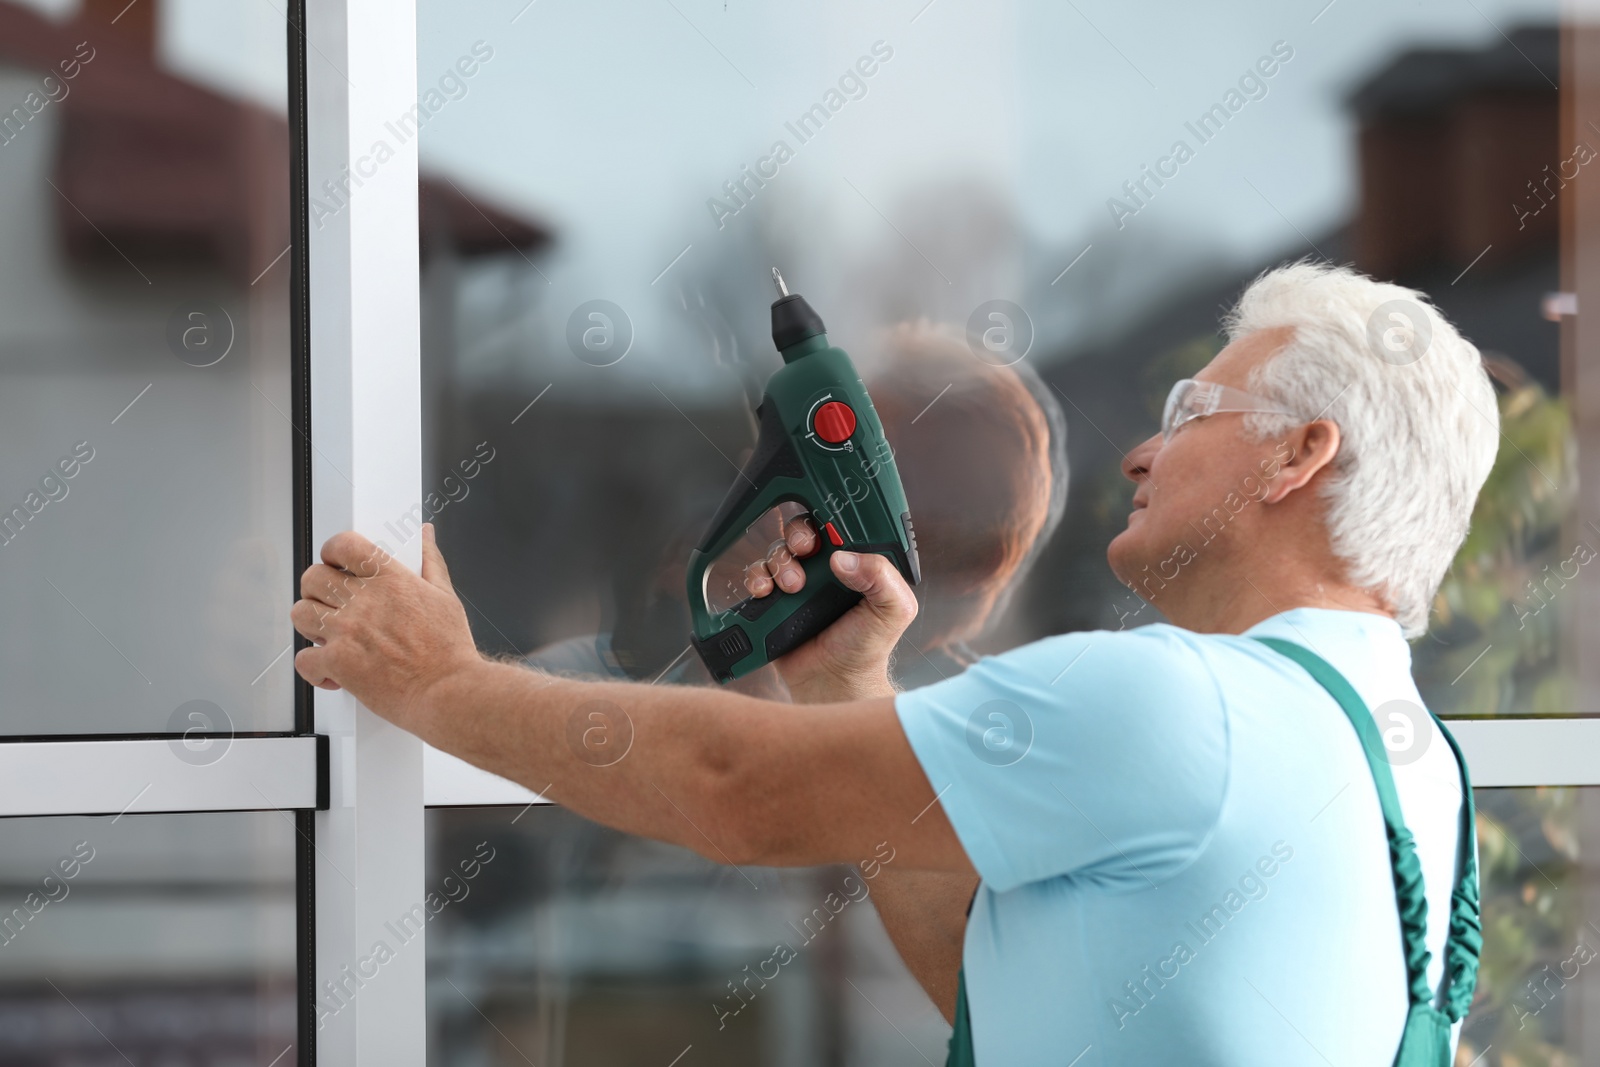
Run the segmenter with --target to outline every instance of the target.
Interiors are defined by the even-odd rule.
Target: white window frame
[[[375,730],[376,717],[336,701],[316,708],[318,733],[309,732],[307,689],[299,688],[292,731],[267,734],[208,733],[121,735],[0,736],[0,818],[264,811],[291,812],[295,821],[299,992],[299,1064],[358,1062],[354,1041],[318,1042],[310,978],[321,977],[336,954],[348,952],[347,937],[366,933],[361,909],[388,904],[388,897],[411,896],[411,883],[421,883],[421,743],[392,729]],[[310,94],[303,127],[295,114],[289,125],[327,152],[332,133],[361,101],[331,98],[315,77],[298,84],[307,49],[328,48],[341,18],[356,30],[347,36],[371,44],[359,58],[395,73],[386,89],[414,102],[414,7],[409,3],[317,4],[318,32],[304,35],[306,0],[288,0],[285,29],[289,44],[291,112],[298,108],[302,91]],[[319,365],[324,378],[359,365],[371,375],[376,358],[351,359],[351,345],[339,345],[338,325],[367,325],[374,316],[341,314],[354,286],[332,286],[313,311],[303,295],[308,254],[322,277],[340,277],[338,240],[306,241],[301,190],[294,191],[292,262],[299,278],[292,317],[322,317],[326,358]],[[399,245],[410,235],[413,269],[390,313],[413,313],[395,332],[410,339],[411,387],[400,389],[396,438],[411,437],[411,478],[418,483],[416,386],[415,153],[409,165],[410,214],[379,204],[385,220],[400,222]],[[416,971],[413,991],[402,984],[364,996],[365,1027],[379,1028],[385,1010],[396,1011],[389,1024],[412,1044],[381,1062],[423,1064],[425,1025],[420,1012],[422,964],[420,949],[406,966]],[[335,890],[334,864],[351,871],[376,854],[365,870],[369,887],[385,887],[393,868],[413,877],[384,894],[372,891],[350,900]],[[326,498],[315,501],[345,526],[358,525],[377,501]],[[328,442],[354,440],[352,411],[337,415],[338,389],[321,388],[334,412],[326,429]],[[360,470],[385,493],[395,495],[407,468],[381,478],[372,474],[380,465],[368,454]],[[312,450],[301,420],[292,420],[298,432],[295,478],[304,478]],[[303,540],[303,520],[312,502],[297,488],[294,537]],[[356,799],[369,801],[359,848],[354,839]],[[386,838],[380,813],[396,810],[403,833]],[[294,345],[296,389],[307,342],[302,335]],[[374,358],[386,340],[378,337],[358,351]],[[335,751],[344,762],[339,775],[331,773],[330,757]],[[382,281],[382,273],[362,264],[361,277]],[[403,42],[381,34],[380,29],[403,28]],[[371,765],[378,769],[356,781],[352,770]],[[382,229],[363,208],[361,222],[369,229]],[[361,1012],[341,1012],[348,1030]],[[400,738],[398,743],[372,740],[374,732]],[[380,1063],[363,1044],[360,1056]],[[396,751],[413,756],[409,770]],[[342,810],[327,811],[335,794]]]
[[[1600,718],[1503,719],[1445,720],[1464,752],[1474,788],[1519,787],[1545,785],[1600,785]],[[424,750],[424,802],[428,807],[519,805],[549,802],[521,785],[482,770],[427,745]]]
[[[339,693],[311,692],[301,684],[296,700],[297,730],[314,721],[315,735],[202,736],[0,737],[0,817],[281,810],[295,813],[298,872],[299,1064],[422,1066],[425,1058],[425,957],[421,937],[413,939],[374,977],[356,984],[350,977],[385,933],[384,924],[408,913],[423,896],[424,852],[422,744]],[[302,299],[298,359],[309,345],[310,437],[298,443],[296,503],[311,514],[311,546],[346,528],[374,531],[421,499],[417,173],[414,139],[362,183],[342,208],[308,226],[305,198],[363,163],[385,123],[416,105],[414,4],[407,0],[291,0],[286,10],[292,109],[305,99],[304,142],[291,152],[296,202],[293,262]],[[327,982],[356,991],[336,1012],[320,1012],[315,1002]],[[202,755],[209,744],[227,745],[220,758],[174,759],[173,745]],[[413,568],[420,563],[419,545],[399,546],[396,555]],[[295,430],[305,433],[304,406],[296,396]],[[304,542],[304,514],[296,514],[295,539]],[[299,543],[295,565],[304,564],[307,544]]]
[[[205,738],[195,735],[188,737],[25,740],[0,739],[0,817],[22,817],[314,809],[326,803],[321,796],[326,785],[327,739],[309,736]]]
[[[308,225],[310,304],[310,414],[316,458],[311,467],[312,545],[348,528],[378,537],[384,523],[421,501],[418,185],[416,138],[397,145],[385,127],[416,106],[416,20],[413,0],[316,0],[306,18],[307,180],[309,195],[332,205],[324,183],[350,188],[343,205]],[[358,977],[377,942],[395,940],[386,927],[424,897],[422,743],[359,705],[347,693],[317,691],[314,700],[316,732],[330,738],[329,808],[315,815],[314,993],[343,987],[349,1000],[312,1033],[318,1064],[423,1065],[426,1050],[425,953],[422,937],[411,939],[371,978]],[[420,568],[420,542],[391,547],[402,563]],[[371,149],[382,138],[395,155],[375,166]]]

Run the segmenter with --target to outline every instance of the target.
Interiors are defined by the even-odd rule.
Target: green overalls
[[[1405,825],[1382,738],[1364,702],[1345,678],[1322,658],[1295,643],[1263,636],[1255,639],[1300,664],[1339,704],[1358,733],[1378,794],[1387,832],[1409,987],[1409,1013],[1392,1067],[1450,1067],[1451,1027],[1467,1013],[1475,987],[1482,941],[1475,842],[1474,802],[1466,763],[1452,734],[1433,716],[1460,766],[1463,801],[1461,811],[1459,876],[1452,894],[1448,937],[1445,948],[1445,987],[1442,1010],[1437,1006],[1426,974],[1431,955],[1426,946],[1427,908],[1423,878],[1412,835]],[[958,976],[958,1001],[946,1067],[975,1067],[964,970]]]

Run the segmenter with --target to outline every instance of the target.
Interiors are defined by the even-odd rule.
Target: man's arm
[[[948,1023],[954,1020],[968,909],[979,880],[969,865],[962,871],[916,869],[899,863],[881,868],[871,884],[871,898],[889,936],[903,962]],[[864,701],[893,700],[893,692],[886,680],[879,692],[835,693],[841,699],[851,696]],[[932,817],[937,805],[922,818]],[[940,820],[948,823],[940,810]]]
[[[954,1021],[968,907],[979,881],[975,874],[885,866],[872,884],[871,897],[894,945],[904,963],[948,1023]]]
[[[307,569],[291,619],[314,646],[296,654],[296,670],[322,689],[346,688],[367,707],[439,748],[534,789],[580,814],[618,829],[687,847],[710,859],[731,864],[798,865],[860,861],[884,841],[895,849],[897,865],[927,870],[970,871],[970,865],[904,735],[890,697],[803,706],[784,705],[727,692],[625,683],[562,680],[480,657],[428,526],[420,578],[355,533],[338,534],[323,547],[323,563]],[[623,757],[603,766],[583,737],[607,714],[620,734],[632,732]]]
[[[866,568],[855,588],[864,595],[860,611],[846,626],[826,632],[812,645],[778,661],[778,668],[797,703],[827,703],[895,699],[888,675],[888,656],[917,614],[917,603],[911,591],[882,557],[864,557]],[[899,864],[881,867],[872,883],[871,899],[900,957],[948,1023],[954,1020],[968,909],[979,880],[969,867],[966,871],[918,870]],[[804,587],[804,573],[794,561],[821,547],[815,530],[803,520],[787,526],[785,543],[756,568],[746,584],[758,596],[769,592],[774,584],[792,593]]]

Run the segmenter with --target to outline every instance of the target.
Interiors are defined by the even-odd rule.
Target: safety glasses
[[[1265,399],[1239,389],[1213,382],[1185,379],[1174,383],[1165,403],[1161,426],[1164,441],[1169,440],[1180,427],[1191,421],[1220,413],[1252,413],[1292,415],[1296,414]]]

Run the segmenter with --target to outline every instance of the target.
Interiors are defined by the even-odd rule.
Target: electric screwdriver
[[[910,513],[892,453],[871,400],[847,353],[828,342],[822,320],[802,296],[790,293],[776,267],[772,276],[780,294],[771,307],[772,339],[785,364],[769,380],[757,411],[759,430],[756,446],[689,560],[687,587],[692,623],[691,642],[713,676],[723,683],[756,670],[814,637],[861,600],[861,594],[840,584],[827,562],[836,550],[885,554],[912,585],[920,580],[920,566]],[[821,549],[799,562],[807,579],[801,592],[790,594],[777,589],[765,597],[749,597],[716,614],[707,604],[706,583],[710,565],[770,508],[787,501],[797,501],[807,510],[820,535]]]

